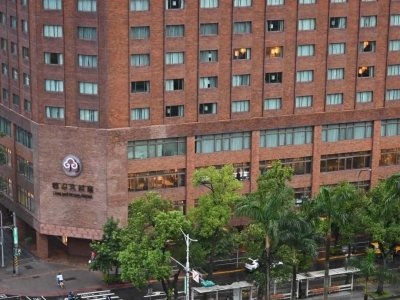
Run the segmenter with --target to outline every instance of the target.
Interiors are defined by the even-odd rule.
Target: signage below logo
[[[94,190],[93,186],[79,185],[53,182],[52,184],[53,190],[53,195],[59,196],[63,196],[72,197],[78,198],[93,199],[93,196]]]

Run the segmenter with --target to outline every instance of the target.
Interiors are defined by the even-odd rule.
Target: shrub
[[[118,284],[123,283],[123,282],[120,277],[120,275],[110,274],[104,274],[103,277],[103,281],[108,284]]]
[[[34,237],[26,237],[24,240],[24,242],[28,245],[34,245],[35,243],[34,239],[32,238]]]

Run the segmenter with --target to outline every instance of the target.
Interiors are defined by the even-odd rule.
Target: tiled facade
[[[396,119],[400,117],[400,0],[361,1],[312,0],[114,0],[0,0],[0,53],[1,73],[0,129],[6,136],[0,141],[7,153],[7,164],[0,169],[4,192],[0,202],[36,230],[41,255],[46,256],[47,235],[69,237],[73,246],[79,248],[79,240],[100,238],[102,225],[109,215],[126,223],[128,202],[149,190],[155,190],[176,202],[176,208],[185,210],[194,204],[204,190],[190,186],[193,171],[199,167],[233,163],[242,180],[244,194],[256,188],[256,177],[275,159],[283,159],[297,168],[292,183],[297,195],[316,193],[321,185],[333,185],[344,179],[364,187],[374,185],[378,179],[400,171],[397,150],[400,146],[400,128]],[[79,177],[67,177],[61,167],[61,161],[69,153],[81,158],[83,169]],[[54,193],[75,193],[75,188],[92,199]]]

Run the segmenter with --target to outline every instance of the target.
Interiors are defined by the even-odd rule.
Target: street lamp
[[[370,172],[373,170],[370,168],[368,169],[363,169],[359,171],[357,179],[357,188],[359,188],[360,180],[360,176],[362,172],[366,171]]]
[[[184,236],[186,244],[186,250],[187,254],[186,261],[186,265],[185,269],[186,273],[186,300],[189,300],[190,298],[190,292],[189,288],[190,288],[189,284],[190,280],[190,276],[189,255],[189,247],[191,242],[197,242],[197,240],[189,238],[189,234],[185,234],[183,230],[181,229],[180,229],[182,233]]]

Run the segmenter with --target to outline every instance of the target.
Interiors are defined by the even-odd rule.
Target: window
[[[97,83],[87,82],[79,82],[79,93],[82,94],[93,95],[97,95],[98,93],[98,85]]]
[[[272,73],[266,73],[265,76],[265,82],[266,84],[277,83],[282,83],[282,72],[276,72]]]
[[[284,166],[290,168],[294,169],[294,175],[296,175],[311,174],[312,164],[312,157],[300,157],[298,158],[293,158],[279,159]],[[272,166],[273,160],[269,160],[265,161],[260,161],[260,168],[261,174],[263,174],[273,167]]]
[[[330,0],[331,3],[347,3],[347,0]]]
[[[217,88],[218,86],[218,77],[216,76],[212,76],[214,77],[201,77],[199,81],[199,88],[202,89],[213,88]]]
[[[2,191],[6,194],[11,197],[13,196],[13,191],[12,180],[8,178],[7,178],[2,174],[0,174],[0,186]]]
[[[184,115],[184,106],[182,105],[176,105],[174,106],[166,106],[166,117],[183,117]]]
[[[12,68],[12,78],[17,81],[19,80],[19,77],[18,70],[14,68]]]
[[[18,28],[17,27],[17,18],[14,16],[10,16],[10,27],[14,29]]]
[[[371,151],[365,151],[363,152],[342,153],[338,154],[324,155],[321,156],[321,160],[320,171],[323,172],[328,172],[346,170],[368,168],[371,164]]]
[[[234,60],[243,59],[250,59],[251,57],[251,49],[249,48],[238,48],[233,50],[233,58]]]
[[[166,85],[166,91],[180,90],[184,90],[184,79],[170,79],[165,81]]]
[[[217,62],[218,60],[218,50],[203,50],[205,51],[200,51],[200,62]]]
[[[96,12],[97,10],[97,0],[78,0],[78,11],[85,12]]]
[[[32,149],[32,134],[29,132],[16,125],[15,124],[16,134],[16,141],[20,143],[26,147]]]
[[[27,6],[28,4],[28,0],[21,0],[21,5],[23,6]]]
[[[27,112],[31,112],[31,102],[29,100],[25,99],[24,100],[24,110]]]
[[[252,0],[234,0],[234,7],[251,7],[252,3]]]
[[[326,104],[329,105],[338,105],[343,104],[343,94],[341,93],[336,93],[334,94],[328,94],[326,98]]]
[[[63,63],[63,54],[59,53],[51,53],[45,52],[44,55],[44,62],[45,64],[62,65]]]
[[[18,155],[17,156],[17,173],[21,174],[22,175],[31,181],[35,180],[34,179],[33,164],[27,160],[26,160],[22,157]]]
[[[45,91],[56,92],[63,92],[64,90],[63,81],[61,80],[55,80],[45,79]]]
[[[234,24],[234,28],[233,33],[236,34],[244,34],[251,33],[252,31],[252,23],[250,22],[235,22]]]
[[[97,28],[93,27],[78,27],[78,39],[89,40],[97,40]]]
[[[82,54],[78,55],[78,65],[81,67],[97,67],[97,55],[80,55]]]
[[[135,109],[131,109],[131,120],[149,120],[150,118],[150,108],[139,108]]]
[[[132,141],[128,141],[128,159],[142,159],[154,157],[174,156],[186,154],[186,137],[177,137],[179,138],[157,139],[152,140]]]
[[[381,136],[396,136],[400,135],[400,119],[387,119],[381,121]]]
[[[297,82],[312,82],[314,77],[314,71],[312,70],[307,70],[303,71],[298,71],[296,77]]]
[[[363,41],[365,42],[360,42],[359,47],[359,52],[375,52],[376,50],[376,42],[374,41]]]
[[[284,31],[284,21],[282,20],[269,20],[271,21],[267,21],[267,31],[272,32],[280,32]]]
[[[130,34],[131,39],[149,39],[150,37],[150,27],[148,26],[140,26],[136,27],[131,27]]]
[[[46,106],[46,118],[59,119],[64,119],[64,108],[62,107],[54,107]]]
[[[150,8],[150,0],[130,0],[130,10],[133,11],[148,11]]]
[[[184,0],[166,0],[166,9],[183,9],[184,7]]]
[[[358,103],[363,102],[372,102],[373,100],[373,92],[371,91],[365,91],[363,92],[357,92],[357,101]]]
[[[132,54],[131,57],[131,66],[136,66],[134,67],[143,66],[149,66],[150,64],[150,54]]]
[[[360,27],[376,27],[377,25],[377,16],[362,16],[360,19]]]
[[[1,132],[6,135],[10,137],[11,137],[11,122],[8,120],[2,117],[0,117],[0,132]],[[4,89],[3,90],[4,92]]]
[[[243,75],[233,75],[232,80],[232,85],[235,86],[250,86],[251,82],[250,81],[250,74],[245,74]]]
[[[199,105],[199,114],[216,114],[217,112],[217,103],[203,103]]]
[[[0,148],[4,156],[5,164],[6,165],[10,167],[12,167],[12,152],[11,150],[7,148],[2,145],[0,145]]]
[[[22,32],[27,33],[28,33],[28,27],[29,29],[28,23],[29,22],[25,20],[21,20],[22,30]]]
[[[330,28],[343,29],[347,28],[346,27],[347,19],[346,17],[332,17],[334,18],[330,18]]]
[[[13,42],[11,42],[11,54],[16,55],[17,55],[17,44]]]
[[[8,90],[3,88],[2,92],[3,100],[4,100],[8,101],[9,99],[9,92]]]
[[[4,12],[0,12],[0,23],[4,25],[6,25],[6,21],[7,23],[6,18],[6,14]]]
[[[387,69],[387,75],[390,76],[396,76],[400,75],[400,65],[389,65]]]
[[[20,102],[19,104],[19,95],[15,94],[13,94],[13,105],[18,106],[19,106]]]
[[[297,206],[301,205],[306,201],[311,198],[311,187],[303,187],[299,188],[295,188],[293,189],[294,191],[295,205]]]
[[[272,98],[268,99],[265,99],[264,102],[264,110],[280,110],[282,107],[282,99],[280,98]]]
[[[185,169],[172,169],[174,170],[153,171],[142,173],[128,173],[128,191],[136,191],[156,189],[169,188],[174,188],[179,187],[186,186],[186,176]]]
[[[316,20],[314,19],[300,19],[298,22],[298,30],[300,31],[311,30],[315,30],[316,28]]]
[[[232,104],[232,113],[241,112],[246,112],[250,111],[250,101],[248,100],[242,100],[240,101],[233,101]]]
[[[48,37],[61,38],[63,37],[63,27],[60,25],[44,25],[43,30],[44,37]]]
[[[30,84],[30,78],[29,74],[23,73],[23,81],[24,85],[29,86]]]
[[[353,140],[371,138],[372,136],[372,126],[373,126],[372,122],[358,122],[356,123],[347,123],[324,125],[322,127],[322,142],[330,142],[348,140]]]
[[[43,9],[48,10],[61,10],[62,8],[62,0],[43,0]]]
[[[200,3],[200,8],[218,8],[219,6],[219,0],[201,0]]]
[[[7,39],[1,38],[0,43],[1,41],[1,49],[6,52],[7,52],[7,47],[8,49],[7,43]]]
[[[309,44],[311,45],[299,45],[297,49],[297,56],[301,57],[302,56],[314,56],[315,54],[315,45],[313,44]]]
[[[386,101],[395,100],[400,100],[400,89],[390,89],[392,90],[387,90],[386,93]]]
[[[289,145],[294,145],[307,144],[312,143],[313,137],[313,127],[309,126],[310,127],[305,127],[285,128],[269,130],[260,131],[260,147],[275,147]]]
[[[98,122],[98,112],[97,110],[83,109],[79,109],[79,114],[81,122],[82,121],[94,122]]]
[[[166,37],[184,37],[185,29],[184,25],[167,25],[166,28]]]
[[[270,5],[284,5],[285,3],[285,1],[283,0],[267,0],[267,4]]]
[[[28,60],[29,60],[29,55],[30,57],[29,52],[29,48],[22,46],[22,55],[23,59]]]
[[[358,68],[358,77],[374,77],[374,67],[372,66],[363,66]]]
[[[138,81],[134,82],[131,82],[131,93],[146,93],[150,92],[150,81]]]
[[[184,62],[184,52],[167,52],[166,55],[166,63],[167,65],[172,64],[183,64]]]
[[[283,57],[283,46],[277,46],[273,47],[267,47],[266,50],[266,56],[272,58],[279,58]]]
[[[390,26],[399,26],[400,24],[400,15],[398,14],[394,14],[396,15],[391,15],[390,18]]]
[[[239,132],[237,133],[229,133],[210,135],[201,135],[195,137],[196,153],[211,153],[223,151],[232,151],[239,150],[250,149],[251,137],[251,132]]]
[[[30,211],[34,212],[33,211],[35,210],[34,195],[34,194],[29,192],[23,188],[19,186],[18,187],[18,203],[19,203]]]
[[[200,34],[201,36],[210,35],[218,35],[218,23],[209,23],[207,24],[200,24]]]
[[[394,148],[390,149],[381,149],[381,154],[379,164],[379,166],[383,166],[398,165],[400,164],[400,149],[398,148]]]
[[[2,63],[2,74],[6,76],[8,76],[8,65],[4,63]]]
[[[315,4],[316,2],[316,0],[299,0],[299,4]]]
[[[328,69],[327,75],[327,79],[330,80],[340,80],[344,79],[344,68],[337,68],[333,69]]]
[[[389,51],[400,51],[400,40],[390,40],[389,43]]]
[[[312,107],[313,97],[314,96],[296,96],[296,106],[297,108],[308,107]]]

